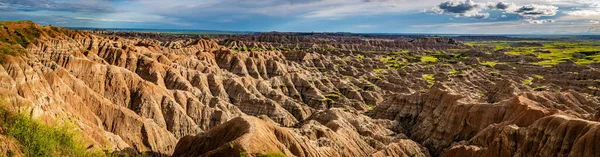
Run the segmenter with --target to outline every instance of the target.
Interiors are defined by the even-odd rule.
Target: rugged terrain
[[[72,123],[82,134],[87,148],[122,154],[136,154],[177,156],[426,156],[599,156],[600,128],[600,65],[592,52],[583,65],[577,60],[564,60],[551,65],[530,64],[544,61],[537,49],[532,54],[514,55],[492,45],[465,43],[446,37],[426,37],[383,35],[269,33],[204,37],[182,36],[147,33],[96,31],[76,31],[21,21],[17,22],[2,22],[0,26],[0,44],[2,51],[0,73],[0,92],[8,109],[24,113],[47,124]],[[12,139],[0,141],[0,148],[17,149],[20,143]],[[521,43],[513,47],[540,45]],[[0,139],[11,139],[1,135]]]

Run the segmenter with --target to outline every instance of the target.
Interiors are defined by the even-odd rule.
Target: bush
[[[429,83],[428,87],[431,88],[436,82],[436,81],[433,74],[425,74],[422,76],[423,80],[427,81]]]
[[[13,137],[22,144],[22,152],[28,156],[34,157],[43,156],[101,156],[107,156],[103,153],[99,152],[88,152],[76,137],[76,133],[70,128],[65,125],[52,127],[41,123],[31,118],[30,116],[20,113],[12,115],[3,108],[2,108],[0,112],[3,121],[2,126],[5,129],[3,134],[9,137]]]

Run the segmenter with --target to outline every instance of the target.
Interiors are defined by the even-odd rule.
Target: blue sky
[[[457,34],[600,34],[600,1],[596,0],[510,0],[506,1],[486,0],[176,0],[7,0],[0,0],[0,20],[32,20],[43,25],[49,24],[66,27],[127,28],[178,29],[203,30],[258,31],[344,32],[371,33],[434,33]]]

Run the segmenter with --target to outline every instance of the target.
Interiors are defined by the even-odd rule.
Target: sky
[[[505,1],[487,0],[0,0],[0,20],[31,20],[42,25],[52,25],[66,27],[170,29],[242,31],[314,32],[394,33],[468,34],[600,34],[600,0],[509,0]]]

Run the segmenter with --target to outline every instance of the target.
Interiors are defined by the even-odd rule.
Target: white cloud
[[[531,19],[538,18],[544,16],[555,16],[558,11],[558,7],[551,5],[531,4],[519,6],[514,3],[508,2],[495,2],[479,3],[472,0],[450,0],[452,1],[441,2],[438,6],[433,8],[431,12],[438,14],[449,14],[454,15],[457,17],[465,17],[479,19],[488,18],[489,16],[488,10],[500,10],[510,14],[517,14],[521,17],[527,19]]]
[[[577,23],[559,22],[555,21],[551,23],[541,24],[531,24],[528,22],[524,23],[521,21],[505,21],[503,22],[487,22],[465,23],[447,23],[424,25],[412,25],[411,28],[415,29],[430,30],[434,29],[443,31],[437,32],[429,32],[432,33],[442,33],[465,34],[475,34],[479,33],[486,34],[505,34],[509,33],[514,34],[578,34],[582,33],[589,34],[589,33],[596,34],[600,32],[596,31],[591,31],[590,28],[597,27],[597,24],[585,23]]]
[[[547,19],[539,20],[528,19],[524,20],[527,21],[531,24],[539,24],[550,23],[554,23],[555,21],[556,20]]]
[[[550,5],[529,4],[529,5],[520,6],[520,7],[511,13],[514,13],[519,14],[521,17],[530,19],[533,18],[538,18],[544,16],[555,16],[558,11],[558,7]]]

